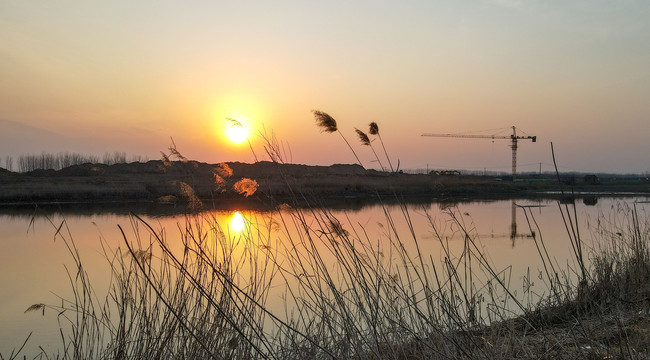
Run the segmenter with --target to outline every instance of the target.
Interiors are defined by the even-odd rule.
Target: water
[[[18,348],[31,332],[26,354],[36,353],[39,344],[48,352],[60,347],[59,325],[56,312],[50,308],[24,313],[31,304],[61,305],[62,299],[72,298],[70,279],[75,277],[76,269],[67,245],[57,233],[74,241],[97,294],[105,294],[111,280],[107,260],[117,253],[125,254],[124,238],[118,226],[122,227],[129,241],[134,241],[139,233],[141,242],[148,243],[151,237],[140,222],[127,214],[129,209],[113,209],[107,213],[99,210],[48,212],[4,208],[0,217],[0,290],[0,354],[7,357],[13,348]],[[413,204],[406,206],[407,212],[399,206],[367,205],[350,209],[340,208],[328,210],[352,236],[368,239],[379,246],[398,235],[406,245],[408,252],[414,256],[418,251],[412,238],[416,238],[423,257],[428,263],[439,267],[445,256],[457,257],[465,250],[464,231],[469,232],[478,247],[514,293],[521,295],[523,301],[532,301],[548,293],[541,276],[543,269],[538,249],[540,234],[554,265],[570,274],[578,268],[557,201],[545,200],[502,200],[478,202]],[[254,241],[270,249],[289,248],[288,243],[299,237],[300,230],[290,225],[285,229],[278,212],[231,208],[227,210],[209,210],[198,215],[200,219],[212,218],[232,241],[236,242],[242,228],[255,231]],[[650,204],[644,203],[648,198],[630,197],[622,199],[604,198],[575,202],[581,237],[585,240],[586,254],[594,247],[593,237],[598,228],[620,220],[626,208],[635,206],[644,219]],[[164,233],[171,248],[178,250],[180,243],[180,229],[196,219],[170,210],[160,211],[137,208],[143,219],[155,229]],[[284,309],[283,291],[272,292],[268,300],[268,308],[281,314]],[[315,228],[319,226],[309,211],[305,211],[307,224]],[[335,262],[334,257],[324,257],[325,262]],[[390,234],[393,225],[396,234]]]

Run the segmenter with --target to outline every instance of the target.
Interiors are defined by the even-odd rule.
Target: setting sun
[[[232,142],[236,144],[242,143],[248,139],[249,134],[247,128],[239,121],[231,118],[227,118],[228,123],[226,131],[226,137]]]

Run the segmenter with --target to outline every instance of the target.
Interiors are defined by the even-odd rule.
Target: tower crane
[[[512,158],[512,173],[513,181],[516,177],[516,172],[518,140],[532,140],[532,142],[536,142],[536,136],[517,136],[516,127],[512,125],[512,135],[508,136],[496,135],[482,135],[460,134],[437,134],[425,133],[420,136],[433,137],[444,137],[467,138],[471,138],[490,139],[494,140],[499,139],[507,139],[511,140]]]

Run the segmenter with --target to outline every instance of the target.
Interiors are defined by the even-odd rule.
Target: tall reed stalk
[[[54,224],[56,235],[69,250],[73,264],[67,271],[74,296],[56,306],[36,304],[27,310],[56,310],[61,326],[61,353],[39,355],[43,358],[76,359],[141,359],[158,358],[235,359],[473,359],[559,357],[568,354],[576,358],[612,356],[614,347],[622,358],[648,353],[648,342],[631,337],[623,320],[603,351],[593,350],[600,341],[580,335],[593,333],[584,316],[593,316],[604,325],[607,312],[648,305],[650,270],[648,243],[650,234],[647,216],[643,222],[635,206],[627,228],[617,225],[596,229],[609,247],[594,258],[591,270],[581,259],[578,295],[572,297],[571,274],[575,269],[560,271],[549,255],[532,212],[526,212],[530,231],[535,224],[536,248],[545,268],[539,278],[550,286],[548,295],[526,305],[514,289],[509,271],[493,266],[469,217],[456,208],[447,209],[445,220],[435,219],[423,209],[433,241],[425,243],[415,230],[412,209],[403,202],[396,208],[382,206],[381,235],[372,237],[369,227],[354,222],[344,213],[338,216],[314,199],[294,188],[286,176],[291,198],[267,215],[247,215],[245,230],[233,233],[227,223],[210,213],[188,215],[179,223],[176,233],[156,228],[139,216],[132,214],[130,228],[120,226],[123,247],[112,248],[101,241],[111,278],[108,294],[97,294],[66,223]],[[273,161],[284,161],[277,142],[268,142],[265,149]],[[524,295],[533,296],[531,274],[524,278]],[[548,327],[571,324],[572,333]],[[582,245],[573,244],[575,258],[581,258]],[[568,232],[573,241],[581,242],[579,235]],[[436,245],[438,254],[426,250]],[[283,303],[274,303],[280,295]]]
[[[330,133],[334,132],[338,132],[352,152],[356,159],[359,164],[363,167],[363,165],[356,153],[351,145],[338,128],[336,120],[326,113],[319,110],[311,110],[314,116],[317,124],[322,130],[324,132]]]
[[[385,156],[388,162],[391,169],[391,172],[395,172],[399,170],[399,165],[398,163],[397,169],[393,169],[393,166],[390,160],[390,158],[386,150],[383,140],[379,131],[379,128],[377,123],[372,121],[369,125],[369,133],[372,135],[376,135],[379,139],[381,144],[384,151]]]
[[[355,132],[357,133],[359,139],[362,144],[362,145],[370,147],[382,171],[386,171],[375,151],[367,134],[360,130],[355,128]]]

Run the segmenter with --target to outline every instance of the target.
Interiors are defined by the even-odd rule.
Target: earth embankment
[[[95,164],[76,165],[59,170],[40,170],[24,173],[13,173],[0,168],[0,203],[94,202],[125,201],[183,201],[186,194],[181,183],[188,184],[199,198],[217,200],[242,199],[246,197],[233,189],[235,183],[244,178],[255,180],[259,185],[257,192],[251,198],[257,199],[271,197],[276,199],[307,196],[319,198],[402,196],[429,198],[462,197],[560,197],[561,186],[555,178],[523,178],[513,181],[496,177],[451,175],[391,173],[364,169],[358,165],[339,164],[328,166],[316,166],[262,162],[251,164],[235,162],[226,163],[232,172],[219,187],[215,178],[219,165],[192,161],[165,163],[161,161],[151,161],[144,163],[117,164],[113,165]],[[564,190],[583,193],[620,193],[625,192],[650,193],[650,184],[646,181],[635,179],[601,181],[597,184],[589,183],[575,177],[562,186]]]

